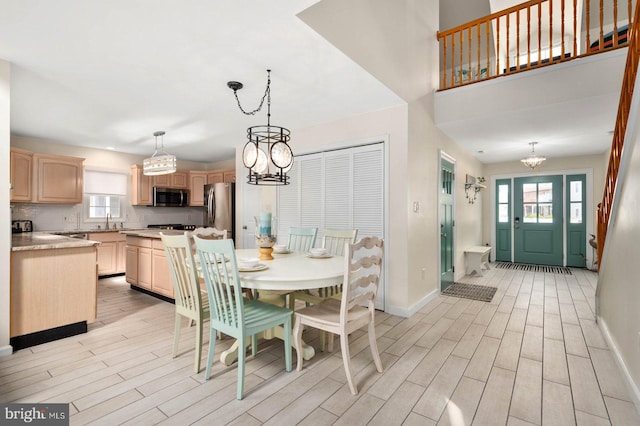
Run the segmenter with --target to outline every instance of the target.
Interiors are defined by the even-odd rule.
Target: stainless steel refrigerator
[[[213,184],[205,185],[204,190],[204,227],[214,227],[220,230],[227,230],[227,237],[235,240],[235,183],[217,183]]]

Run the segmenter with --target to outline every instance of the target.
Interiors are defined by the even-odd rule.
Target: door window
[[[582,181],[570,181],[570,223],[577,224],[582,223],[582,209],[583,205],[582,192]]]
[[[509,223],[509,184],[498,184],[498,223]]]
[[[539,183],[526,183],[522,185],[523,213],[523,223],[553,223],[553,182],[541,182]]]

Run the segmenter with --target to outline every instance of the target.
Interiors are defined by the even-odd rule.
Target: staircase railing
[[[601,261],[606,239],[607,229],[609,223],[618,176],[619,168],[631,104],[640,57],[640,24],[631,28],[629,40],[629,45],[619,104],[617,114],[605,183],[602,201],[598,204],[597,221],[597,246],[598,270],[601,265]],[[637,23],[640,18],[640,7],[636,4],[633,21]]]
[[[634,0],[566,0],[532,0],[445,31],[438,32],[437,36],[440,43],[441,84],[442,90],[514,73],[626,46],[631,20]]]

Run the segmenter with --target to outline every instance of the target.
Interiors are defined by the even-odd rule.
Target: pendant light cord
[[[245,111],[241,105],[238,97],[236,88],[233,89],[237,104],[240,110],[246,115],[254,115],[261,110],[264,104],[265,99],[267,99],[267,104],[268,110],[267,114],[268,120],[268,126],[270,121],[270,105],[271,101],[270,94],[270,74],[271,70],[267,70],[268,74],[267,86],[266,87],[265,92],[258,107],[252,111]]]

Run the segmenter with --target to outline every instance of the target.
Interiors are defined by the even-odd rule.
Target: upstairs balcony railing
[[[447,89],[486,80],[626,46],[633,16],[634,0],[532,0],[445,31],[440,31],[437,35],[440,45],[441,82],[440,90]]]
[[[602,256],[605,245],[608,226],[612,210],[614,197],[618,179],[618,174],[629,116],[640,56],[640,26],[637,25],[631,28],[629,39],[629,46],[626,63],[613,137],[605,183],[604,192],[602,200],[598,205],[597,220],[597,244],[598,268],[600,268]],[[640,7],[636,5],[634,13],[634,23],[640,19]]]

